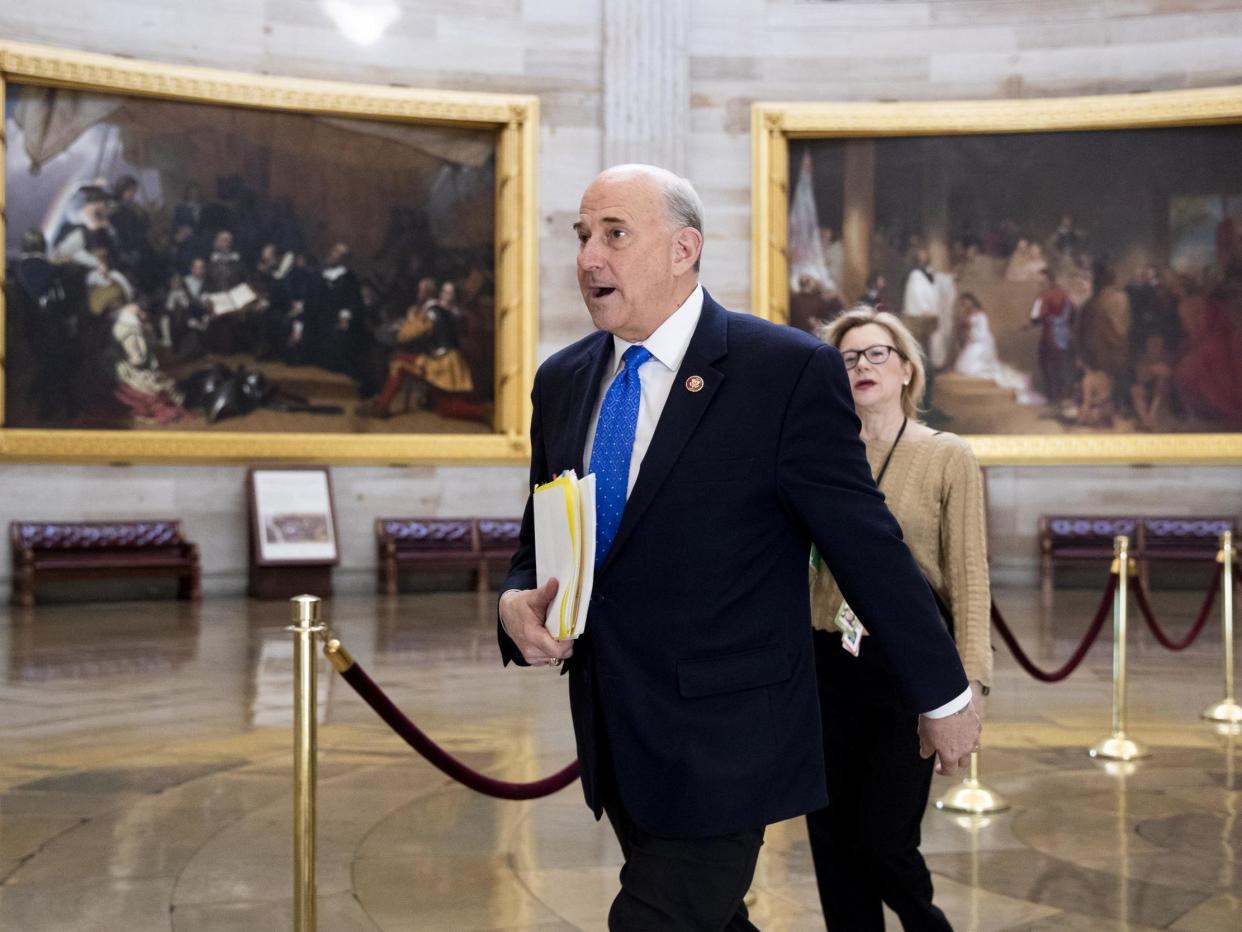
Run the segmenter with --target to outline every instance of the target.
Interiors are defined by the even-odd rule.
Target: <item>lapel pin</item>
[[[687,378],[685,382],[685,386],[688,391],[692,393],[696,393],[702,390],[704,386],[704,381],[702,377],[697,375],[692,375]]]

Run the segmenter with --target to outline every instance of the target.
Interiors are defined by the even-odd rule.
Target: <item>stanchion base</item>
[[[1202,718],[1209,721],[1233,723],[1242,723],[1242,706],[1231,698],[1227,698],[1206,708],[1201,714]]]
[[[978,815],[982,815],[1006,811],[1011,805],[999,794],[982,785],[978,781],[967,779],[944,793],[935,801],[935,808],[940,811]]]
[[[1113,735],[1098,742],[1088,750],[1089,755],[1093,758],[1105,760],[1129,761],[1150,756],[1150,753],[1144,745],[1127,737],[1123,733]]]

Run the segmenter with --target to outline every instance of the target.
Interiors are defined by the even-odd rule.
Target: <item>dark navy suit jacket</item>
[[[662,835],[707,836],[755,828],[823,807],[826,796],[808,593],[808,552],[815,541],[848,600],[872,635],[866,646],[884,651],[905,700],[913,711],[933,710],[966,690],[967,680],[930,592],[871,476],[840,353],[807,334],[724,309],[705,294],[703,311],[638,474],[611,551],[596,573],[587,626],[566,666],[586,803],[600,816],[599,770],[602,742],[607,742],[623,804],[639,826]],[[533,391],[531,483],[541,483],[569,467],[582,474],[584,443],[600,383],[613,352],[612,335],[598,331],[554,355],[538,369]],[[520,545],[503,589],[535,587],[533,510],[527,502]],[[524,662],[502,628],[499,643],[505,661]],[[701,391],[687,390],[687,378],[703,379]]]

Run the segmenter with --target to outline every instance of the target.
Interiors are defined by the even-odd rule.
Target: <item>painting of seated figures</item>
[[[6,74],[4,167],[6,280],[3,426],[7,430],[62,432],[85,441],[108,434],[200,434],[185,450],[209,449],[218,436],[254,435],[251,452],[280,437],[476,437],[522,431],[513,402],[497,398],[497,346],[507,347],[511,366],[520,362],[515,330],[498,338],[498,278],[505,281],[518,323],[514,268],[498,276],[498,168],[504,128],[459,120],[382,119],[320,112],[314,81],[287,86],[272,78],[271,98],[293,101],[288,107],[243,106],[210,96],[234,78],[240,95],[256,78],[181,68],[180,93],[164,97],[57,85]],[[418,93],[408,102],[367,86],[346,86],[359,112],[381,105],[418,110]],[[309,450],[349,453],[351,439]],[[349,94],[338,93],[333,105],[349,110]],[[470,102],[458,102],[459,116],[473,116]],[[480,110],[512,114],[485,100]]]

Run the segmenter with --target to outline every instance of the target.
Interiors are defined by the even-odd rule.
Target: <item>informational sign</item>
[[[255,469],[250,474],[257,562],[264,565],[301,562],[334,563],[339,558],[329,476],[326,469],[303,469],[259,470]]]

